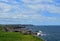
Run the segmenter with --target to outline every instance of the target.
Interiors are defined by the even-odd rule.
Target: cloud
[[[7,5],[9,4],[0,3],[0,13],[4,13],[9,11],[11,7],[12,6]]]
[[[10,0],[0,0],[1,1],[8,2]]]
[[[53,0],[21,0],[21,1],[19,0],[19,2],[15,0],[6,0],[2,0],[2,1],[1,0],[0,1],[0,20],[3,19],[8,20],[12,20],[16,21],[14,20],[18,21],[23,20],[24,22],[27,21],[32,22],[34,19],[34,21],[43,22],[51,22],[52,21],[53,22],[59,20],[60,20],[59,18],[55,17],[48,17],[50,16],[46,17],[48,16],[43,16],[42,14],[44,11],[47,11],[53,14],[54,13],[60,14],[60,7],[56,6],[56,5]],[[19,3],[22,1],[23,3]],[[41,13],[37,13],[39,12],[43,12]],[[5,1],[3,2],[2,2],[3,1]],[[9,4],[8,5],[8,3],[9,3]],[[44,14],[45,14],[45,13],[44,12]]]
[[[7,14],[1,14],[0,19],[0,20],[3,19],[7,20],[8,19],[12,20],[13,19],[15,21],[23,20],[24,21],[25,20],[34,21],[32,20],[41,22],[50,21],[55,21],[60,20],[59,18],[51,17],[47,17],[37,14],[30,15],[18,14],[11,14],[13,15]]]
[[[57,13],[57,14],[60,14],[60,7],[56,6],[54,2],[52,4],[49,4],[49,2],[48,3],[46,2],[45,3],[43,2],[43,3],[35,4],[34,6],[33,4],[27,4],[28,7],[33,10],[38,11],[39,9],[43,11],[47,11],[51,13]],[[52,8],[52,7],[54,7]],[[52,1],[51,2],[52,2]],[[43,3],[44,3],[44,4]]]
[[[21,0],[25,3],[30,4],[37,4],[45,2],[53,2],[53,0]]]

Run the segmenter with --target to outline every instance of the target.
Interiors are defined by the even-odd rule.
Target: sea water
[[[28,28],[32,30],[32,31],[36,31],[41,30],[43,34],[44,35],[40,36],[39,37],[44,39],[46,41],[60,41],[60,26],[29,26]]]

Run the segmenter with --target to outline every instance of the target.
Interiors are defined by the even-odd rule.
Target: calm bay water
[[[42,34],[46,34],[47,35],[41,36],[40,37],[47,41],[60,41],[60,26],[29,26],[29,29],[33,30],[31,31],[36,31],[40,30],[44,33]]]

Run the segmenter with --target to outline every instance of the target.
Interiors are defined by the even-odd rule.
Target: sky
[[[60,0],[0,0],[0,24],[28,24],[41,25],[60,25]]]

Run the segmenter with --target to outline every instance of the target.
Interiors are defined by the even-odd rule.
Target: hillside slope
[[[34,36],[30,35],[24,35],[20,33],[16,32],[0,32],[0,41],[43,41],[43,40]]]

